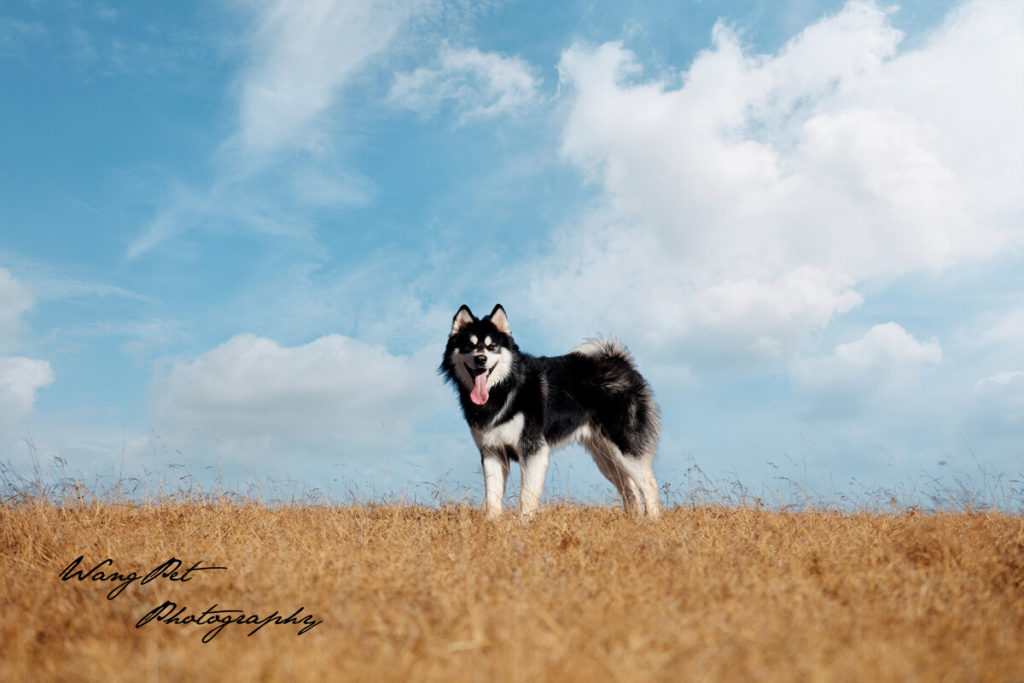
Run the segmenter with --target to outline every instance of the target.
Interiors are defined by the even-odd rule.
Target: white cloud
[[[958,377],[957,387],[962,398],[972,392],[972,386],[975,393],[982,387],[994,388],[999,383],[992,378],[1004,377],[1006,372],[1024,369],[1024,307],[1005,310],[981,311],[963,323],[953,334],[949,335],[947,344],[950,360],[956,358],[963,371]]]
[[[1021,382],[1024,378],[1024,371],[1011,371],[1007,372],[1001,372],[989,377],[978,381],[975,386],[977,389],[982,390],[992,387],[1004,387]]]
[[[714,30],[712,47],[698,55],[678,83],[643,78],[640,63],[620,42],[593,48],[575,45],[563,53],[559,68],[561,89],[568,95],[562,154],[603,190],[603,206],[573,235],[559,239],[551,256],[535,265],[532,303],[540,310],[553,311],[572,296],[623,317],[619,324],[650,331],[652,322],[665,346],[732,338],[776,358],[791,358],[806,335],[860,302],[861,283],[886,279],[919,269],[939,269],[1021,245],[1024,231],[1024,77],[1022,8],[1014,3],[971,3],[958,10],[918,48],[899,52],[901,33],[890,26],[886,12],[869,2],[849,2],[841,12],[809,26],[773,55],[750,55],[732,30],[720,23]]]
[[[849,283],[832,274],[806,266],[785,273],[776,280],[726,280],[694,292],[687,315],[692,330],[687,336],[702,342],[704,353],[719,355],[732,346],[740,357],[749,356],[783,361],[803,342],[807,333],[825,328],[833,317],[860,305],[863,300],[858,293],[849,288]]]
[[[31,412],[39,389],[49,385],[55,380],[49,362],[18,356],[0,356],[0,447],[4,447],[19,434],[20,424]],[[33,306],[33,298],[28,289],[12,277],[8,269],[0,268],[0,351],[16,348],[21,327],[21,316]]]
[[[450,102],[459,115],[460,124],[475,119],[489,119],[505,113],[530,107],[539,101],[538,82],[530,65],[524,59],[482,52],[477,49],[454,49],[446,45],[439,54],[439,67],[420,67],[411,72],[396,75],[389,97],[395,104],[432,116],[445,102]]]
[[[529,308],[558,326],[551,328],[567,335],[559,341],[573,344],[580,337],[601,331],[620,335],[643,348],[679,363],[697,363],[703,367],[781,361],[790,358],[814,331],[825,328],[835,316],[861,305],[862,299],[844,275],[810,267],[799,267],[775,276],[758,277],[720,273],[709,274],[681,266],[655,244],[655,239],[637,227],[588,225],[588,229],[563,236],[554,246],[554,253],[531,264],[533,275],[526,293]],[[510,274],[507,288],[511,289],[521,276],[518,272]]]
[[[303,346],[285,347],[272,340],[244,333],[190,361],[178,361],[156,374],[150,388],[153,430],[173,442],[187,442],[198,434],[215,439],[238,462],[252,462],[261,450],[267,455],[287,453],[342,454],[373,448],[375,459],[382,457],[381,449],[401,443],[435,406],[442,387],[434,372],[434,357],[392,355],[384,348],[339,335],[327,335]]]
[[[921,371],[927,367],[939,365],[942,360],[942,348],[936,339],[921,343],[898,324],[890,322],[872,327],[861,339],[836,346],[832,354],[825,357],[799,359],[792,364],[791,375],[795,388],[800,392],[815,398],[819,411],[842,406],[845,410],[872,397],[881,396],[891,399],[893,394],[905,394],[913,390]]]
[[[33,298],[30,291],[15,279],[7,269],[0,267],[0,352],[7,351],[17,346],[17,340],[22,326],[21,316],[33,306]]]
[[[38,390],[51,384],[55,380],[49,362],[16,356],[0,357],[0,445],[5,445],[12,441],[19,435],[21,423],[32,411]]]
[[[976,382],[973,388],[973,395],[976,401],[976,418],[979,423],[991,426],[1008,427],[1019,435],[1024,435],[1024,371],[1015,370],[997,373]]]
[[[987,315],[977,330],[972,330],[971,343],[976,349],[985,350],[1007,348],[1021,350],[1024,346],[1024,308],[1016,308],[998,316]]]

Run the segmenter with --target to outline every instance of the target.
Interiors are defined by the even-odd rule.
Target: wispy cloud
[[[233,232],[266,239],[286,238],[291,249],[317,252],[314,225],[307,212],[321,206],[352,206],[366,203],[375,191],[373,184],[344,170],[332,171],[333,166],[312,163],[296,165],[286,164],[265,173],[259,180],[218,180],[213,186],[196,188],[175,183],[166,191],[168,195],[155,215],[128,247],[127,258],[136,259],[168,239],[190,233]]]
[[[351,170],[337,167],[335,135],[341,125],[332,115],[352,79],[388,46],[399,30],[424,6],[420,1],[339,2],[320,0],[299,3],[278,0],[264,4],[239,6],[248,26],[244,39],[248,56],[232,89],[237,95],[237,123],[234,130],[210,156],[217,177],[206,187],[190,188],[181,182],[169,189],[162,207],[128,248],[127,258],[136,259],[172,236],[213,225],[254,233],[310,236],[302,217],[304,210],[326,204],[360,204],[374,193],[374,185]]]
[[[23,58],[28,54],[29,47],[47,37],[49,32],[43,23],[36,21],[28,21],[6,17],[0,17],[0,57],[12,57]]]
[[[321,126],[324,115],[337,100],[348,80],[374,56],[387,47],[396,33],[424,3],[414,0],[399,2],[384,0],[368,2],[339,2],[321,0],[299,3],[280,0],[258,8],[248,39],[250,58],[239,79],[239,128],[227,145],[244,156],[248,162],[284,149],[316,150],[329,143]]]
[[[459,123],[490,118],[535,106],[540,100],[539,83],[530,64],[518,57],[508,57],[475,49],[455,49],[446,45],[441,49],[436,67],[420,67],[411,72],[397,74],[388,99],[397,105],[417,111],[426,116],[433,116],[447,102],[454,108]]]
[[[3,300],[10,304],[11,291],[22,291],[21,301],[33,302],[37,299],[43,301],[70,300],[86,298],[111,298],[131,301],[148,302],[149,298],[132,290],[100,280],[78,277],[67,268],[57,268],[45,262],[28,258],[8,251],[0,250],[0,261],[8,264],[9,268],[0,268],[0,311],[4,310]],[[7,289],[7,294],[2,293],[7,286],[14,289]],[[11,273],[12,269],[17,276],[16,280]]]

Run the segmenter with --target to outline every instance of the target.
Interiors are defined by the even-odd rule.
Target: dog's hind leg
[[[616,458],[621,458],[617,448],[606,439],[601,436],[597,436],[588,440],[586,444],[587,448],[602,474],[615,486],[622,500],[624,509],[628,513],[636,515],[643,515],[640,499],[640,494],[636,484],[628,474],[617,465]]]
[[[620,470],[616,469],[616,478],[622,482],[620,493],[622,495],[624,507],[629,513],[638,516],[643,516],[643,508],[639,492],[635,481],[631,477]]]
[[[657,482],[654,476],[650,460],[644,460],[639,463],[646,469],[642,479],[641,490],[645,504],[647,517],[658,518],[661,510],[658,493],[658,487]]]
[[[640,516],[645,514],[650,517],[658,517],[660,513],[657,484],[652,471],[653,453],[636,455],[622,452],[610,439],[599,436],[590,440],[588,447],[602,472],[618,487],[627,511]]]
[[[652,467],[653,455],[638,455],[624,454],[615,449],[614,454],[616,463],[619,469],[627,472],[630,480],[634,482],[642,497],[647,517],[657,518],[660,514],[660,505],[658,497],[658,488]]]
[[[550,449],[547,444],[543,444],[537,451],[528,455],[524,455],[520,458],[521,472],[520,512],[523,517],[529,517],[537,509],[544,485],[549,461]]]

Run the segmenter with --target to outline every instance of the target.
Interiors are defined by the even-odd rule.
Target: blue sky
[[[45,466],[59,456],[68,474],[106,483],[127,475],[176,485],[182,475],[240,490],[265,485],[378,495],[479,497],[479,461],[452,394],[435,373],[452,315],[462,302],[483,313],[501,301],[522,349],[553,355],[601,332],[628,343],[662,406],[664,430],[655,473],[684,496],[695,464],[715,482],[743,482],[755,496],[785,498],[793,486],[855,501],[882,489],[912,498],[971,484],[1020,488],[1024,461],[1024,6],[1017,2],[638,2],[634,3],[222,2],[157,5],[39,0],[0,6],[0,450],[8,471],[28,475],[33,451]],[[549,491],[599,499],[612,493],[583,452],[570,450],[554,458]]]

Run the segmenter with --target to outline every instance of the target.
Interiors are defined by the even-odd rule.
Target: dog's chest
[[[518,450],[523,430],[525,419],[522,412],[518,412],[510,418],[495,425],[484,428],[472,428],[472,435],[478,447],[482,449],[501,449],[505,447],[511,447]]]

